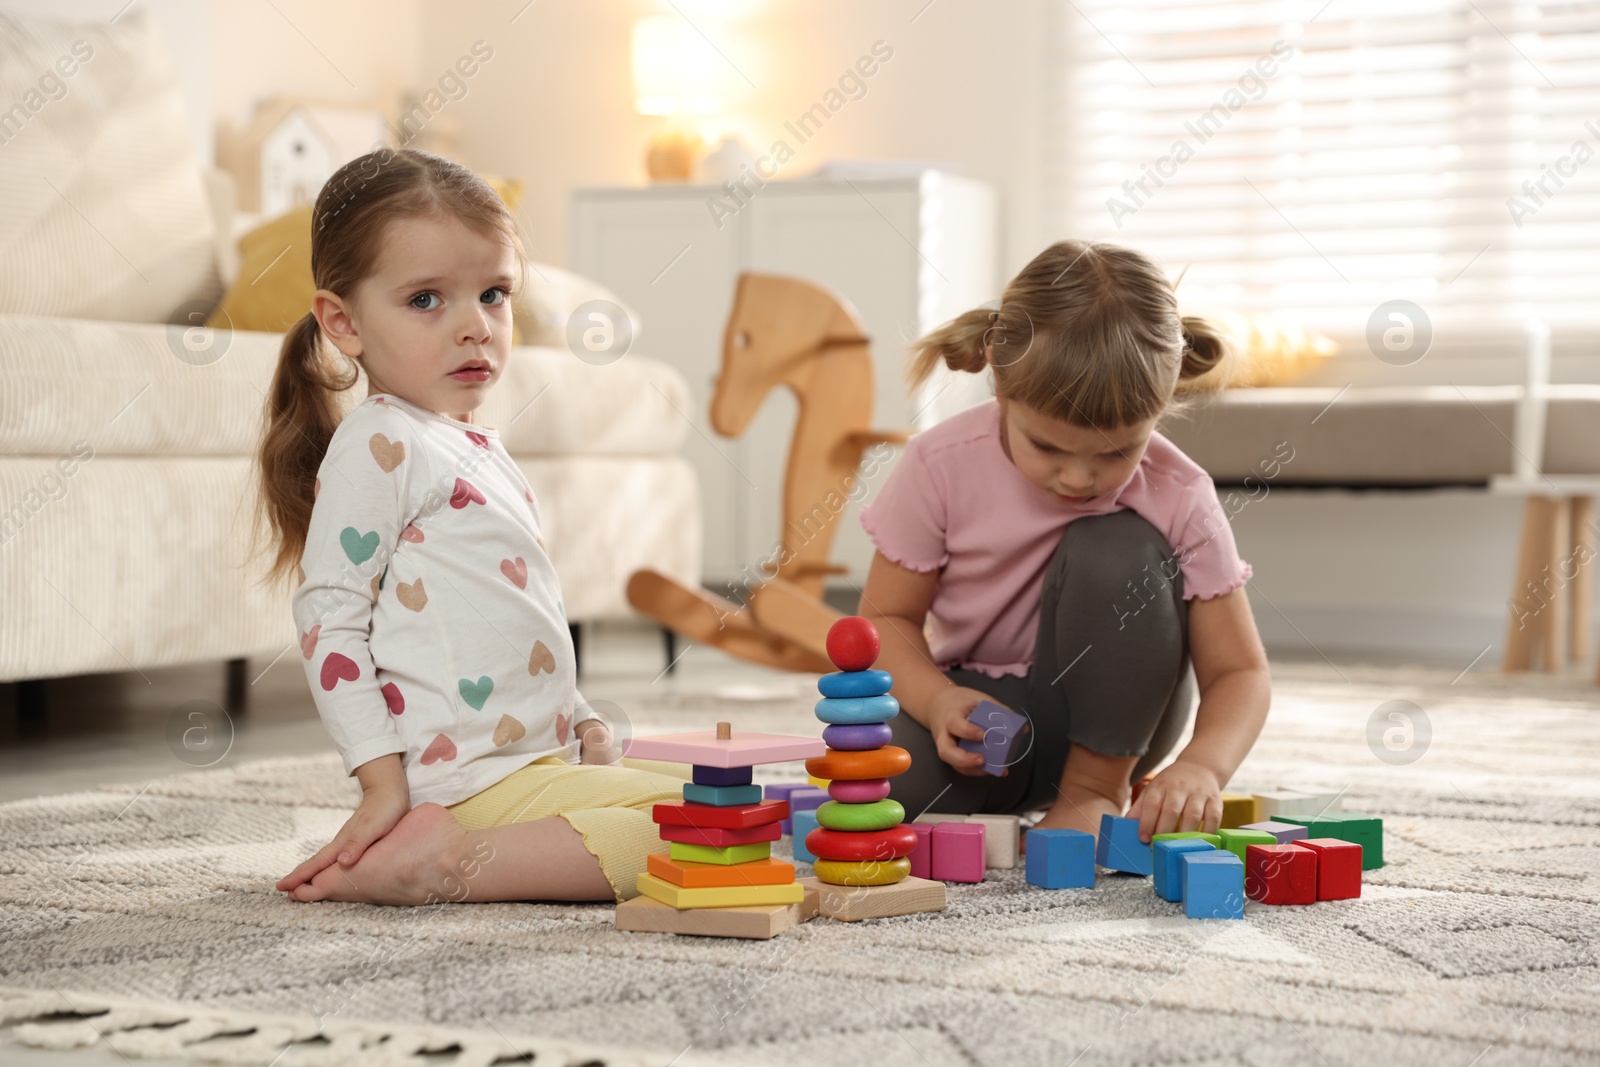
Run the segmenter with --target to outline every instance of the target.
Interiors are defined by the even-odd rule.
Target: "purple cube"
[[[968,720],[986,730],[983,739],[960,739],[957,744],[966,751],[983,755],[985,760],[984,769],[989,775],[998,776],[1006,769],[1027,753],[1026,740],[1032,728],[1026,717],[994,702],[985,700],[980,702],[968,715]]]

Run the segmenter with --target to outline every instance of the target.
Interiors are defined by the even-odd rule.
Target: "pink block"
[[[792,761],[825,756],[828,747],[821,739],[746,731],[735,729],[730,740],[718,740],[713,729],[693,732],[633,738],[624,743],[624,755],[631,758],[682,762],[723,768]]]
[[[984,880],[985,862],[985,826],[981,824],[943,822],[932,825],[930,835],[931,855],[930,859],[931,877],[936,880],[962,882],[980,882]]]
[[[931,833],[934,828],[933,824],[912,823],[904,825],[910,825],[917,835],[917,843],[914,850],[910,855],[911,867],[910,876],[927,879],[931,877]]]

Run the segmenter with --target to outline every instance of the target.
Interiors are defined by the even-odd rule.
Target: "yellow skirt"
[[[637,896],[636,876],[647,869],[647,853],[668,851],[668,843],[659,838],[659,826],[650,818],[653,804],[683,801],[682,785],[693,778],[690,764],[623,758],[620,766],[570,764],[558,756],[546,756],[531,763],[493,785],[447,808],[467,830],[478,830],[561,815],[579,833],[615,891],[619,903]]]

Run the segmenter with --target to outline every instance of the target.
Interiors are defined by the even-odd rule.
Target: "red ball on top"
[[[847,616],[836,621],[829,629],[826,640],[826,651],[831,662],[841,671],[858,671],[870,669],[878,657],[880,649],[880,638],[875,626],[866,618],[859,616]]]

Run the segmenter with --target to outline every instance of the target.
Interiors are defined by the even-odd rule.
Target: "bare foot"
[[[347,867],[335,862],[289,893],[295,900],[305,902],[328,900],[362,902],[386,905],[416,905],[446,899],[443,888],[459,854],[466,848],[467,832],[446,807],[434,803],[424,803],[408,811],[387,835],[370,845],[356,863]]]

